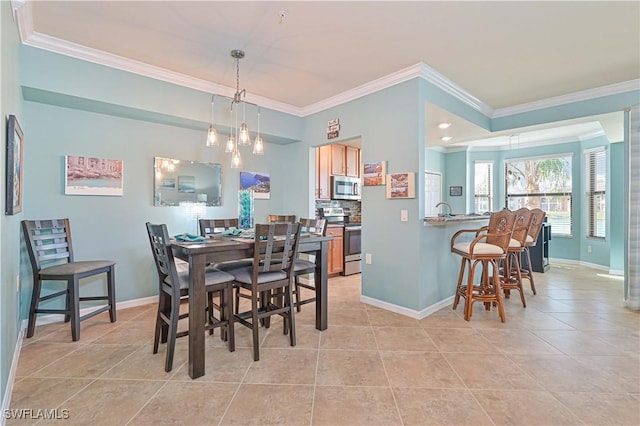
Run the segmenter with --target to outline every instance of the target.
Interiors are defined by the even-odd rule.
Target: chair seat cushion
[[[39,272],[43,275],[59,275],[61,276],[85,273],[90,271],[115,265],[115,261],[101,260],[96,261],[77,261],[56,265],[41,269]]]
[[[227,282],[230,282],[234,280],[234,276],[226,272],[218,270],[214,268],[207,268],[205,274],[205,286],[215,285]],[[180,281],[180,289],[189,289],[189,270],[177,267],[178,277]],[[170,284],[170,280],[168,276],[165,280],[166,284]]]
[[[491,244],[484,243],[478,242],[474,247],[474,254],[480,254],[484,255],[489,254],[495,254],[500,255],[504,254],[503,250],[498,246]],[[463,242],[454,244],[453,248],[458,251],[466,253],[470,253],[470,242]]]
[[[294,262],[294,272],[298,272],[306,270],[314,270],[316,266],[314,262],[302,259],[296,259]]]
[[[231,270],[228,272],[235,277],[235,281],[245,284],[251,284],[252,280],[252,267],[247,267],[238,269]],[[277,271],[261,272],[258,275],[258,284],[282,280],[287,278],[287,275],[284,271],[278,270]]]
[[[510,239],[509,247],[512,248],[516,248],[521,247],[521,246],[520,242],[512,238],[513,239]]]
[[[526,241],[527,243],[531,243],[535,241],[534,240],[532,236],[531,235],[527,235],[526,237]]]

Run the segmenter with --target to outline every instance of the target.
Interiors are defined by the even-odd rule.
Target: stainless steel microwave
[[[360,186],[361,182],[359,178],[340,176],[331,176],[331,199],[344,200],[361,200]]]

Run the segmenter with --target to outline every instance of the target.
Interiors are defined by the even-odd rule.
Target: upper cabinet
[[[331,144],[316,148],[316,199],[330,199],[331,180],[331,176],[339,176],[360,177],[360,149],[356,147],[338,144]]]
[[[331,175],[356,177],[360,177],[359,156],[360,149],[350,146],[335,144],[331,145]]]

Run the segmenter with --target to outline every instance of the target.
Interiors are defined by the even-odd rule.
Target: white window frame
[[[590,239],[602,240],[606,240],[606,212],[607,162],[607,152],[606,147],[602,146],[584,151],[585,165],[585,185],[586,237]],[[600,203],[603,216],[603,221],[599,227],[596,217],[598,210],[595,203]],[[597,170],[599,160],[603,162],[599,165],[602,170]],[[598,176],[600,176],[603,181],[599,181]],[[600,232],[597,231],[600,227]]]
[[[483,213],[486,211],[493,211],[494,207],[494,162],[486,160],[478,160],[474,162],[474,211],[477,213]],[[477,180],[479,166],[487,166],[488,170],[486,176],[488,180],[487,189],[486,193],[481,192],[478,186],[478,178]],[[480,209],[478,206],[480,199],[486,199],[488,205],[486,209]]]

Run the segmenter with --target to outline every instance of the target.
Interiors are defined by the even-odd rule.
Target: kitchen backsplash
[[[349,214],[349,223],[357,223],[361,222],[361,202],[353,200],[316,200],[315,203],[316,213],[319,209],[325,207],[341,207],[346,210],[344,212]]]

